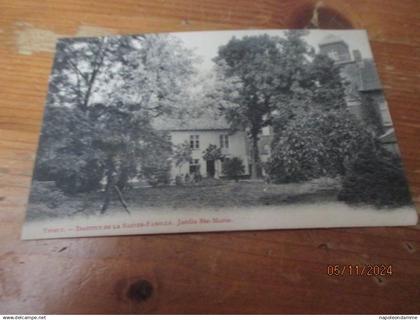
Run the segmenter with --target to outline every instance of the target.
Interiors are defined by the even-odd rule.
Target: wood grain
[[[0,178],[0,313],[416,313],[420,313],[420,228],[367,228],[316,230],[295,230],[260,232],[238,232],[71,239],[23,242],[19,240],[43,110],[55,39],[65,36],[117,33],[126,34],[150,32],[255,28],[367,28],[390,107],[413,194],[420,206],[420,63],[420,2],[416,0],[395,1],[391,0],[333,0],[320,2],[283,0],[258,1],[184,0],[135,0],[14,1],[0,0],[0,7]],[[395,272],[389,277],[329,277],[326,273],[327,264],[392,264]]]

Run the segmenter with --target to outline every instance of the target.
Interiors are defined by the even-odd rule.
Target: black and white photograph
[[[22,238],[27,239],[136,234],[301,228],[416,225],[417,217],[411,198],[386,98],[378,75],[366,32],[361,30],[234,30],[225,31],[188,32],[59,39],[52,69]]]

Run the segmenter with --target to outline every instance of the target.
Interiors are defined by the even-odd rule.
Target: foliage
[[[259,170],[257,167],[259,163],[258,136],[265,125],[273,125],[274,130],[279,136],[287,123],[296,116],[306,112],[310,108],[322,109],[326,111],[339,109],[345,107],[344,92],[338,68],[330,58],[315,54],[313,49],[302,39],[308,32],[295,30],[286,32],[284,37],[271,37],[267,35],[245,37],[241,39],[232,38],[227,45],[221,47],[215,60],[217,66],[216,70],[218,75],[214,87],[213,99],[233,129],[245,129],[248,133],[251,140],[251,161],[253,178]]]
[[[143,166],[143,175],[151,186],[165,185],[169,184],[170,178],[169,169],[170,171],[170,163],[164,163],[160,163],[151,165],[147,165]]]
[[[143,36],[66,39],[59,41],[53,70],[50,81],[50,87],[40,147],[37,159],[36,179],[52,180],[64,191],[74,193],[100,189],[102,181],[106,183],[106,199],[104,205],[104,212],[114,189],[122,191],[130,179],[135,177],[148,179],[152,183],[167,183],[168,161],[171,154],[171,147],[166,136],[153,128],[152,123],[154,118],[175,112],[185,104],[184,89],[194,73],[194,58],[190,51],[183,48],[180,41],[168,35],[145,35]]]
[[[207,161],[214,160],[219,160],[224,158],[225,157],[222,152],[221,148],[216,146],[217,145],[210,144],[207,148],[207,149],[203,151],[203,159]]]
[[[237,157],[232,157],[234,158],[228,158],[224,159],[222,167],[223,174],[227,176],[227,178],[236,180],[237,181],[240,176],[244,174],[245,170],[245,168],[241,159]]]
[[[362,104],[361,109],[362,113],[362,117],[368,128],[370,130],[377,135],[383,133],[383,125],[378,105],[372,97],[367,95],[363,95],[361,100]]]
[[[310,91],[310,100],[312,107],[322,111],[338,110],[346,107],[345,98],[345,88],[343,84],[343,79],[341,78],[339,66],[334,63],[334,61],[327,56],[318,54],[316,54],[308,66],[306,77],[306,92]]]
[[[136,158],[140,160],[140,168],[137,173],[139,178],[144,178],[153,186],[167,184],[170,182],[170,170],[171,164],[170,159],[172,151],[171,143],[168,140],[166,134],[159,132],[154,132],[152,129],[153,137],[149,138],[145,146],[144,152],[147,152],[147,155],[143,153]]]
[[[49,95],[47,101],[47,106],[77,106],[82,109],[88,108],[90,104],[106,102],[107,105],[114,105],[119,102],[139,104],[153,116],[172,112],[183,105],[185,97],[183,93],[186,84],[195,73],[193,62],[197,61],[191,51],[184,48],[178,39],[169,35],[141,35],[137,36],[119,36],[92,38],[62,39],[58,41],[53,70],[50,79]]]
[[[298,64],[298,76],[283,94],[285,100],[272,111],[271,120],[274,134],[271,159],[266,164],[266,170],[273,181],[278,183],[303,181],[324,176],[344,175],[345,162],[354,155],[361,142],[373,140],[368,131],[362,127],[348,110],[345,101],[345,90],[339,69],[328,56],[311,54],[309,59],[305,63],[295,61],[293,57],[287,57],[286,62]]]
[[[184,180],[183,176],[179,175],[176,175],[175,178],[175,185],[180,186],[184,185]]]
[[[276,75],[273,71],[277,61],[278,52],[275,41],[267,35],[246,37],[240,39],[232,38],[226,45],[219,48],[218,55],[215,60],[218,74],[220,80],[227,83],[226,89],[222,89],[218,100],[224,101],[228,99],[228,103],[219,103],[219,108],[233,128],[238,129],[246,129],[252,141],[253,153],[252,159],[253,173],[257,172],[256,167],[259,162],[258,143],[258,135],[264,125],[265,115],[270,111],[270,100],[273,95],[274,86],[270,85],[273,82]],[[237,94],[233,95],[231,91],[232,88],[236,89]]]
[[[343,201],[349,204],[370,204],[380,208],[383,207],[396,207],[411,204],[411,200],[410,193],[399,156],[391,153],[381,148],[373,149],[368,145],[360,151],[355,159],[350,163],[346,174],[344,177],[342,189],[338,195],[338,200]]]
[[[354,117],[346,110],[338,110],[326,112],[315,111],[311,110],[289,122],[280,135],[276,136],[272,146],[272,155],[265,168],[275,183],[304,181],[324,176],[334,177],[345,173],[345,164],[358,150],[361,144],[374,139],[358,123]]]
[[[67,198],[66,195],[54,185],[54,182],[46,181],[38,181],[34,180],[31,186],[30,203],[44,203],[49,208],[53,209],[59,206],[68,199]]]
[[[174,148],[172,155],[172,158],[176,167],[180,167],[185,163],[189,163],[192,159],[192,152],[189,141],[185,141],[181,144],[175,145]]]
[[[317,54],[312,56],[312,59],[301,67],[299,71],[300,76],[299,81],[295,80],[286,93],[284,91],[282,102],[273,111],[271,115],[271,124],[277,140],[283,133],[283,129],[287,126],[289,122],[304,116],[309,112],[314,111],[325,112],[345,110],[347,107],[345,101],[345,87],[341,78],[339,68],[335,65],[333,60],[326,56]]]
[[[44,123],[40,139],[40,145],[36,162],[35,179],[47,181],[48,180],[56,181],[57,186],[67,193],[87,192],[99,188],[101,179],[103,178],[104,170],[103,160],[104,154],[99,150],[96,152],[91,152],[91,146],[95,138],[92,134],[92,127],[86,113],[80,109],[63,107],[48,107],[45,112]]]

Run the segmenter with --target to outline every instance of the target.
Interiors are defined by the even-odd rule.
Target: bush
[[[47,207],[51,209],[56,208],[64,203],[68,198],[62,191],[57,188],[54,181],[38,181],[34,180],[32,183],[30,197],[30,203],[38,203],[43,204]]]
[[[349,165],[344,179],[342,188],[338,195],[338,200],[343,201],[349,204],[368,204],[373,205],[379,208],[384,207],[397,207],[411,204],[411,198],[408,186],[399,156],[392,154],[385,150],[373,150],[365,147]]]
[[[184,185],[184,179],[182,175],[176,175],[175,180],[175,185],[180,186]]]
[[[301,114],[287,124],[281,131],[277,132],[272,143],[272,156],[266,164],[265,169],[274,183],[301,182],[326,176],[331,177],[339,176],[345,173],[344,162],[359,150],[361,143],[372,140],[371,136],[365,129],[361,127],[350,113],[344,110],[337,110],[328,112],[312,111]]]
[[[207,161],[212,160],[217,160],[222,159],[225,157],[222,152],[221,148],[216,146],[217,145],[210,144],[207,149],[203,151],[203,159]]]
[[[80,161],[77,157],[70,155],[66,156],[62,156],[66,158],[65,163],[59,158],[48,161],[37,161],[35,165],[34,176],[34,180],[39,181],[55,181],[57,187],[64,192],[68,194],[84,193],[94,191],[100,189],[101,185],[101,181],[104,175],[104,171],[103,168],[98,161],[94,160],[88,161]]]
[[[169,184],[170,180],[170,168],[169,164],[165,161],[166,162],[162,162],[149,165],[144,165],[142,169],[142,173],[143,177],[147,180],[150,185],[154,187],[160,185],[165,185]]]
[[[73,166],[54,171],[54,179],[58,188],[65,192],[69,194],[73,194],[85,192],[89,192],[100,189],[101,185],[101,181],[103,177],[103,171],[102,167],[95,162],[86,163],[84,166]]]
[[[245,168],[241,159],[237,157],[235,157],[230,159],[228,158],[223,161],[223,166],[222,170],[224,175],[226,175],[228,179],[233,179],[236,181],[238,181],[239,176],[243,175],[245,171]]]

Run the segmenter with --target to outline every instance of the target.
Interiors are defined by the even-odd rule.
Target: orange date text
[[[392,276],[393,272],[392,265],[360,265],[354,264],[356,265],[350,265],[352,264],[346,265],[337,264],[335,265],[327,265],[326,271],[328,276],[333,276],[337,277],[342,276]]]

